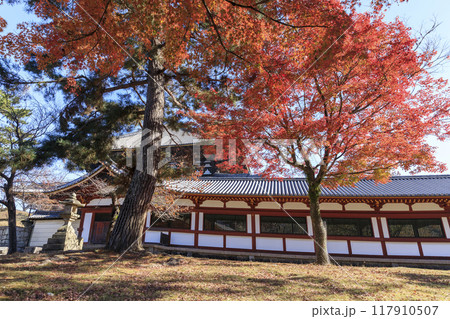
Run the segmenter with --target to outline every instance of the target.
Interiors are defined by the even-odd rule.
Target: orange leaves
[[[266,162],[262,168],[255,160],[248,165],[273,173],[279,172],[287,161],[296,168],[309,167],[317,172],[323,165],[329,178],[338,176],[341,183],[353,182],[363,177],[371,177],[384,181],[393,169],[401,168],[415,172],[423,170],[437,171],[444,167],[434,157],[434,150],[426,143],[426,136],[448,137],[450,124],[442,120],[450,115],[450,92],[445,81],[432,78],[422,67],[431,60],[434,53],[419,55],[413,50],[415,39],[411,37],[409,30],[399,21],[389,24],[384,23],[380,17],[373,15],[347,14],[343,12],[333,20],[327,20],[328,28],[298,33],[293,32],[262,44],[262,50],[256,61],[263,68],[249,67],[240,69],[240,77],[234,78],[230,85],[241,98],[237,104],[223,103],[217,100],[214,108],[204,108],[202,116],[197,117],[201,128],[212,130],[224,137],[267,141],[264,151]],[[270,145],[271,139],[290,139],[295,141],[283,150],[284,158],[280,154],[280,149]]]

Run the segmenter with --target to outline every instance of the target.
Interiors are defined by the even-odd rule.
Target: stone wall
[[[30,236],[32,227],[17,227],[17,233],[18,251],[23,251],[24,248],[28,245],[28,241]],[[8,247],[8,243],[9,241],[8,237],[9,235],[8,226],[0,226],[0,247]]]

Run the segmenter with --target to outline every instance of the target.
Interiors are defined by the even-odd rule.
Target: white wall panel
[[[191,214],[191,230],[195,230],[196,214],[197,213],[193,212]]]
[[[287,251],[298,252],[314,252],[314,243],[312,239],[302,239],[286,238],[286,249]]]
[[[146,231],[145,235],[144,242],[149,243],[160,243],[160,237],[161,232],[159,231]]]
[[[416,242],[387,242],[386,245],[387,253],[388,255],[401,256],[420,256],[419,250]]]
[[[450,239],[450,227],[449,222],[447,217],[442,217],[442,220],[444,228],[445,234],[446,234],[446,238]]]
[[[59,220],[36,220],[34,226],[31,236],[29,246],[34,247],[40,247],[47,243],[48,239],[52,237],[52,236],[63,224],[63,219]],[[78,234],[77,230],[79,227],[80,220],[77,220],[72,223],[73,230]]]
[[[85,213],[84,218],[83,226],[82,235],[83,240],[85,243],[89,241],[89,236],[92,219],[92,213]]]
[[[375,238],[379,238],[380,236],[380,234],[378,226],[377,219],[376,217],[372,217],[371,219],[373,231],[374,232],[374,236]]]
[[[146,224],[146,228],[149,228],[151,224],[151,212],[147,212]]]
[[[260,216],[259,214],[255,214],[255,233],[258,234],[260,233]]]
[[[313,231],[312,220],[311,216],[307,216],[306,218],[307,224],[308,235],[311,236],[313,236]]]
[[[251,214],[247,214],[247,233],[252,233],[252,221]]]
[[[226,248],[245,249],[252,249],[252,238],[248,236],[226,236]]]
[[[193,246],[194,244],[194,234],[188,233],[184,233],[172,232],[170,238],[170,244],[177,245]]]
[[[204,213],[200,212],[199,215],[199,229],[197,230],[202,231],[203,231],[203,225],[204,217]]]
[[[203,234],[199,234],[198,239],[198,244],[199,246],[210,247],[223,247],[223,235],[215,235]]]
[[[371,241],[351,241],[351,244],[352,254],[357,255],[383,255],[382,245],[381,242]]]
[[[380,220],[382,226],[382,230],[383,232],[384,238],[390,238],[389,234],[387,221],[385,217],[381,217]]]
[[[261,250],[283,251],[283,245],[282,238],[262,237],[256,237],[256,249]]]
[[[423,242],[425,243],[421,243],[424,256],[447,257],[450,257],[450,243],[446,243],[428,242]]]
[[[349,253],[348,248],[347,241],[341,240],[328,240],[327,242],[328,252],[332,254],[347,254]]]

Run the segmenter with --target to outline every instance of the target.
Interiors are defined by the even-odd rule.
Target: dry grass
[[[17,210],[16,213],[16,226],[19,227],[24,227],[24,226],[21,221],[26,220],[28,217],[28,213],[26,212]],[[0,210],[0,226],[8,226],[8,214],[7,210]]]
[[[399,267],[395,268],[382,267],[320,266],[309,264],[270,263],[223,260],[144,254],[127,254],[101,278],[81,299],[86,300],[442,300],[450,295],[450,273],[445,270],[420,269]],[[76,300],[99,275],[111,265],[118,255],[106,252],[85,252],[52,256],[44,255],[18,255],[0,257],[0,300]]]

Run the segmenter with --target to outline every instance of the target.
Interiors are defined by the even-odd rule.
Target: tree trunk
[[[325,226],[322,219],[319,206],[320,190],[320,184],[310,183],[308,192],[310,203],[310,213],[312,220],[313,229],[314,235],[314,243],[316,255],[316,263],[321,265],[325,265],[330,264],[329,256],[327,249],[327,234]]]
[[[159,151],[161,143],[164,112],[164,76],[163,71],[162,46],[156,42],[154,48],[150,54],[150,58],[147,71],[148,72],[147,97],[143,125],[143,132],[141,142],[141,152],[137,152],[136,157],[142,156],[142,167],[138,167],[135,171],[115,225],[108,243],[107,248],[118,252],[122,252],[128,249],[138,250],[142,250],[142,236],[145,223],[146,212],[149,211],[157,179],[157,168],[160,156]],[[149,157],[150,153],[153,155]]]
[[[12,186],[8,184],[5,189],[7,203],[8,217],[8,230],[9,234],[8,249],[8,254],[11,254],[17,252],[17,241],[16,218],[16,208],[14,196],[12,193]]]

